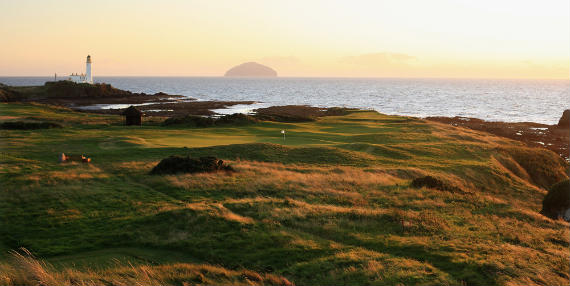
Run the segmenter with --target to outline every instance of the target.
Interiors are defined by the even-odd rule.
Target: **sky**
[[[41,0],[0,0],[0,76],[51,76],[55,73],[62,75],[85,71],[85,56],[92,55],[94,76],[222,76],[227,69],[244,62],[254,61],[274,68],[280,76],[299,77],[425,77],[448,78],[555,78],[570,79],[570,0],[523,1],[507,0],[369,0],[338,1],[330,0],[238,0],[164,0],[160,1],[134,0],[95,1]]]

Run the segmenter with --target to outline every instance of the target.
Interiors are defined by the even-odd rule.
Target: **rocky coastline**
[[[115,88],[108,84],[79,84],[67,81],[57,82],[48,82],[43,86],[37,86],[17,87],[0,84],[0,102],[34,102],[67,107],[78,111],[103,114],[120,114],[126,105],[134,105],[147,116],[170,117],[199,116],[211,116],[218,115],[213,110],[226,108],[236,105],[252,105],[256,101],[201,101],[179,95],[172,95],[162,92],[153,94],[135,93]],[[545,148],[558,154],[567,161],[570,161],[569,149],[570,135],[570,110],[565,110],[558,125],[551,125],[529,122],[519,122],[515,123],[487,121],[475,118],[459,117],[427,117],[426,120],[438,122],[485,132],[523,142],[528,146]],[[287,122],[297,122],[310,121],[322,116],[339,115],[346,113],[348,109],[338,108],[323,108],[295,105],[287,106],[273,106],[255,110],[258,119],[263,120]],[[117,104],[117,108],[102,108],[102,106],[111,106]]]
[[[570,110],[565,110],[557,125],[551,125],[529,122],[515,122],[517,123],[487,121],[475,118],[461,117],[426,117],[427,120],[438,122],[485,132],[523,142],[530,147],[536,147],[545,148],[558,154],[567,161],[570,161],[569,151],[570,137]]]

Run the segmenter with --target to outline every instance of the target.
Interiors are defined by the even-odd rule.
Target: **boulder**
[[[570,221],[570,180],[567,180],[557,183],[552,186],[547,194],[544,199],[542,209],[540,212],[543,215],[548,217],[552,219],[557,219],[562,218],[567,221]]]
[[[570,109],[569,111],[568,109],[564,111],[562,116],[559,121],[558,124],[559,127],[563,127],[567,128],[570,127]]]
[[[164,159],[151,170],[150,174],[166,174],[189,173],[211,172],[222,171],[233,171],[233,168],[215,157],[201,157],[197,159],[195,158],[175,156],[171,156]]]

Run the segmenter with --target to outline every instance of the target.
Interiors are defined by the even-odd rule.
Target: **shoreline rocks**
[[[542,124],[530,122],[495,122],[487,121],[475,118],[459,117],[427,117],[426,120],[438,122],[458,127],[462,127],[485,132],[525,143],[528,147],[536,147],[548,149],[558,154],[568,162],[570,159],[569,149],[570,133],[569,126],[551,125]],[[570,122],[570,112],[565,111],[566,119],[562,116],[561,121]]]

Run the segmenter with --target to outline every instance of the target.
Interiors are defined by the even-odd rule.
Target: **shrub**
[[[162,124],[163,126],[176,125],[186,125],[194,127],[209,127],[217,125],[228,125],[226,124],[244,125],[254,123],[258,121],[254,117],[239,113],[235,113],[230,115],[226,115],[216,119],[214,118],[189,115],[182,117],[174,117],[166,119]]]
[[[463,190],[439,179],[431,176],[427,176],[423,177],[417,178],[412,181],[411,186],[415,188],[420,188],[424,187],[432,189],[441,190],[439,191],[458,192],[463,192]]]
[[[215,124],[218,125],[228,124],[243,125],[249,124],[257,122],[257,121],[258,120],[251,116],[245,114],[239,113],[233,113],[235,114],[227,115],[223,116],[215,120]]]
[[[182,124],[194,127],[207,127],[214,126],[215,124],[215,119],[209,117],[205,117],[188,115],[187,116],[181,117],[174,117],[166,119],[162,124],[163,126],[176,125],[180,125]]]
[[[233,171],[233,168],[231,166],[224,164],[224,162],[214,157],[201,157],[198,159],[188,157],[172,156],[171,157],[164,159],[150,171],[151,174],[165,174],[188,173],[208,172],[223,171]]]

